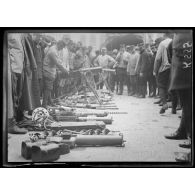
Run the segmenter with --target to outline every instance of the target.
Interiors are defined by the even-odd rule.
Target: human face
[[[102,49],[102,55],[105,55],[106,54],[106,50],[104,49]]]

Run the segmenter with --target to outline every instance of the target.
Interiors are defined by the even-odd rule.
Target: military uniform
[[[127,79],[127,65],[130,57],[130,53],[129,53],[125,51],[124,52],[120,53],[122,52],[119,52],[116,58],[117,63],[118,61],[117,70],[117,76],[119,83],[119,94],[121,95],[123,94],[123,90],[124,84]]]
[[[179,128],[178,129],[175,133],[169,136],[166,136],[166,138],[175,139],[179,139],[189,137],[191,137],[192,125],[191,127],[192,119],[192,68],[193,64],[192,59],[192,49],[193,45],[192,40],[192,32],[190,31],[183,31],[185,32],[176,33],[174,36],[172,46],[172,57],[171,76],[169,90],[171,91],[176,90],[178,93],[181,102],[182,110],[182,117]]]
[[[53,84],[56,76],[57,68],[64,74],[66,74],[66,71],[62,65],[62,63],[58,55],[58,52],[55,44],[54,46],[50,47],[48,51],[46,52],[44,60],[43,69],[43,85],[44,89],[43,96],[43,102],[42,106],[45,107],[46,107],[48,102],[49,100],[51,104],[51,92],[53,89]]]

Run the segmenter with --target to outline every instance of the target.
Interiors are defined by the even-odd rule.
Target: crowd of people
[[[15,120],[20,121],[24,111],[31,111],[39,106],[46,107],[49,105],[54,105],[52,99],[57,98],[61,95],[71,92],[73,85],[81,83],[81,78],[78,70],[84,68],[101,67],[108,70],[112,69],[116,71],[103,72],[103,81],[99,73],[94,73],[94,80],[96,89],[102,89],[107,81],[106,87],[119,95],[123,95],[133,96],[137,98],[145,98],[147,97],[160,99],[153,103],[161,105],[160,114],[165,113],[168,108],[168,102],[172,102],[172,114],[176,114],[177,109],[182,109],[181,123],[175,134],[164,136],[169,139],[188,139],[188,142],[180,145],[182,147],[191,148],[192,114],[191,109],[192,101],[191,97],[192,85],[192,79],[191,75],[192,65],[192,36],[191,32],[183,32],[181,33],[165,33],[164,37],[156,39],[155,43],[151,44],[147,44],[129,45],[121,44],[119,48],[109,51],[104,47],[94,52],[91,46],[87,47],[83,46],[81,42],[74,43],[66,34],[61,40],[57,41],[51,37],[36,33],[32,34],[27,33],[21,34],[8,34],[8,94],[8,109],[10,114],[8,114],[9,124],[9,132],[16,133],[24,133],[25,129],[20,129],[16,126]],[[127,85],[127,94],[124,89]]]

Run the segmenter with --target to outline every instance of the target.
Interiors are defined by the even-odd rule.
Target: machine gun
[[[81,116],[83,117],[75,116],[70,116],[56,115],[55,117],[56,121],[75,121],[79,122],[86,121],[102,121],[106,124],[112,124],[113,119],[111,119],[113,118],[108,116],[104,117],[90,116]]]

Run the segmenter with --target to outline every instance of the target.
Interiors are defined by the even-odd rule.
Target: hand
[[[153,75],[156,76],[156,74],[157,73],[153,72]]]
[[[140,77],[143,77],[143,73],[140,73]]]

